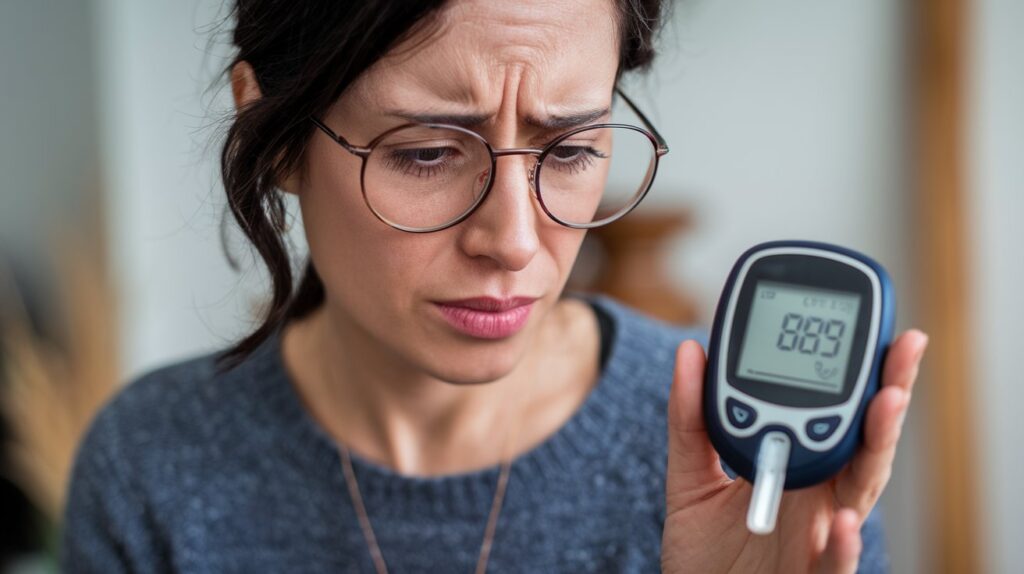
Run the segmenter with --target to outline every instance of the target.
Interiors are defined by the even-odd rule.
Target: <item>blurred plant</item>
[[[0,318],[0,354],[3,358],[0,373],[0,410],[10,429],[10,441],[2,447],[8,462],[0,471],[21,488],[54,525],[59,524],[75,452],[85,430],[98,409],[114,392],[117,382],[114,297],[108,283],[98,243],[64,235],[53,250],[57,321],[54,330],[62,334],[62,345],[42,336],[34,330],[25,301],[10,274],[0,278],[9,288],[0,293],[0,303],[6,308]]]

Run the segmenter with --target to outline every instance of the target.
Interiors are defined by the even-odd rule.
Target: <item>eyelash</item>
[[[449,147],[438,147],[436,148],[416,148],[392,151],[385,156],[386,165],[390,168],[415,177],[430,177],[447,168],[453,162],[449,159],[456,151]],[[594,158],[606,159],[608,156],[590,146],[580,145],[560,145],[547,154],[552,157],[553,167],[567,169],[570,174],[576,174],[594,165]],[[426,164],[418,163],[414,156],[424,152],[439,152],[444,154],[439,159],[438,163]],[[574,150],[573,158],[569,161],[562,160],[554,153],[560,149],[564,151]]]
[[[455,151],[450,148],[412,148],[414,149],[396,150],[386,155],[386,165],[390,168],[397,169],[408,175],[413,175],[417,177],[429,177],[435,174],[440,170],[446,167],[451,161],[447,159]],[[440,158],[441,162],[425,165],[417,162],[412,156],[425,151],[439,151],[445,154]]]
[[[573,149],[582,151],[584,155],[582,157],[575,153],[571,162],[565,163],[552,154],[549,154],[557,160],[559,166],[568,168],[570,174],[574,174],[590,167],[594,164],[594,158],[606,159],[608,156],[589,146],[559,146],[565,149]]]

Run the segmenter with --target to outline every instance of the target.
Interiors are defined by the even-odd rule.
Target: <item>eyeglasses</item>
[[[588,124],[563,133],[541,148],[516,148],[494,149],[480,134],[459,126],[433,123],[409,123],[387,130],[365,146],[353,145],[312,115],[311,120],[337,144],[363,160],[360,175],[363,198],[370,211],[383,222],[399,230],[417,233],[433,232],[448,228],[468,218],[486,198],[492,187],[498,157],[510,155],[532,155],[538,158],[527,174],[531,189],[545,213],[556,222],[569,228],[588,229],[608,224],[622,217],[638,205],[652,186],[660,157],[669,151],[666,143],[647,118],[626,95],[616,88],[616,92],[648,129],[621,123]]]

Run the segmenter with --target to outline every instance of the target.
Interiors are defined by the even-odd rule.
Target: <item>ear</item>
[[[231,87],[236,111],[240,110],[244,107],[261,98],[262,96],[253,68],[247,61],[241,60],[232,67],[231,76]]]
[[[230,80],[236,113],[263,97],[252,66],[246,60],[241,60],[232,67]],[[292,173],[283,181],[279,182],[278,188],[288,193],[297,194],[299,187],[297,174]]]

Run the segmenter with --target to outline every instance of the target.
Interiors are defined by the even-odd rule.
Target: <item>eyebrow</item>
[[[524,122],[528,125],[548,130],[566,129],[586,124],[609,114],[609,108],[605,107],[564,115],[552,115],[541,118],[530,116],[524,117]],[[387,111],[386,115],[402,118],[412,122],[425,123],[439,123],[456,125],[462,127],[474,127],[482,124],[493,116],[493,114],[429,114],[409,112],[400,110]]]

